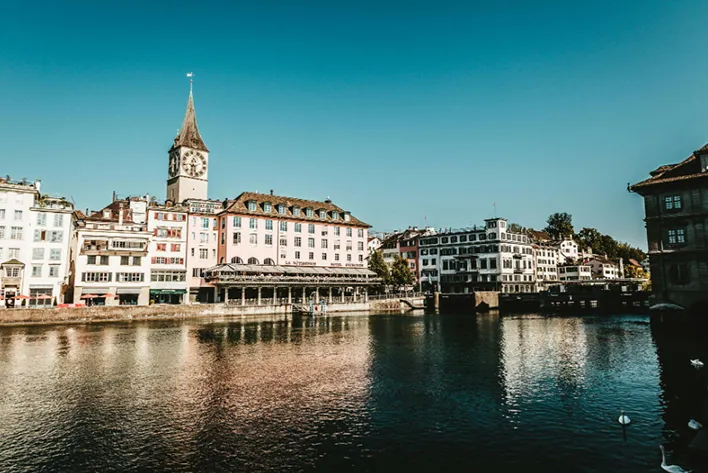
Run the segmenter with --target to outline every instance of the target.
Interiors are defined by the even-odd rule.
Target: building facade
[[[457,293],[467,293],[477,291],[498,291],[509,293],[534,292],[536,284],[533,249],[527,234],[509,231],[507,220],[502,218],[486,219],[484,226],[444,232],[420,238],[420,257],[421,277],[440,292]]]
[[[614,262],[603,256],[594,255],[594,256],[586,259],[585,264],[591,267],[592,277],[596,279],[616,279],[620,278],[620,274],[619,267]]]
[[[704,311],[708,306],[708,144],[679,163],[661,166],[650,173],[650,178],[628,187],[629,191],[643,196],[652,289],[658,301],[675,303],[687,309]]]
[[[581,281],[588,281],[593,279],[591,266],[583,264],[568,264],[564,265],[560,265],[558,269],[558,274],[560,282]]]
[[[147,222],[147,228],[151,236],[148,253],[148,259],[150,266],[150,303],[165,303],[169,304],[188,303],[187,260],[187,253],[188,217],[187,208],[180,205],[174,205],[170,202],[162,205],[152,202],[148,205]]]
[[[559,280],[558,275],[558,263],[560,256],[558,247],[548,243],[537,242],[532,244],[533,252],[533,262],[535,270],[536,286],[536,291],[545,291],[551,286],[557,284]]]
[[[72,243],[72,262],[71,295],[74,304],[100,305],[148,305],[150,298],[150,276],[151,266],[148,260],[151,233],[147,225],[147,199],[129,199],[127,200],[114,200],[110,205],[99,211],[86,215],[81,212],[75,212],[75,231]]]
[[[64,198],[41,194],[41,181],[30,183],[24,181],[14,182],[2,179],[0,183],[0,293],[6,306],[15,306],[17,301],[28,298],[26,304],[33,306],[41,306],[62,303],[66,289],[73,205]]]

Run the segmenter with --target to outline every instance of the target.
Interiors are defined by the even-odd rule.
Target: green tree
[[[399,255],[397,255],[391,268],[391,284],[399,289],[405,286],[411,285],[413,282],[413,276],[409,267],[408,261]]]
[[[621,242],[617,246],[617,258],[623,258],[626,263],[629,259],[633,259],[639,262],[643,261],[646,257],[646,253],[640,249],[632,246],[627,243]]]
[[[526,229],[522,226],[519,224],[515,223],[511,223],[508,228],[509,230],[510,231],[516,233],[521,233],[525,231]]]
[[[575,232],[572,223],[572,217],[569,213],[555,213],[550,215],[547,220],[547,225],[543,230],[550,235],[552,239],[557,240],[567,237],[573,236]]]
[[[590,228],[584,227],[574,236],[579,245],[580,249],[584,250],[589,247],[593,250],[594,253],[598,253],[602,245],[602,235],[596,228]]]
[[[378,277],[382,279],[382,285],[389,285],[391,282],[391,274],[388,266],[385,262],[383,258],[382,252],[379,250],[375,250],[371,255],[369,259],[368,268],[375,273]]]

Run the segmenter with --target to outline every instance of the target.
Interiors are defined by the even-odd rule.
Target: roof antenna
[[[194,74],[192,73],[194,72],[190,72],[185,75],[189,78],[190,86],[190,97],[192,94],[192,90],[193,80],[192,78]]]

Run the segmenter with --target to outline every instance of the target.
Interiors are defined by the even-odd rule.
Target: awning
[[[132,294],[140,294],[142,288],[117,288],[116,294],[121,294],[125,295]]]
[[[151,295],[155,294],[156,295],[161,295],[180,294],[186,294],[187,291],[184,289],[151,289],[150,292]]]
[[[232,263],[228,263],[215,266],[205,270],[205,274],[212,277],[218,277],[220,273],[226,274],[243,273],[253,275],[275,275],[294,276],[311,275],[334,276],[361,276],[376,277],[376,273],[366,268],[362,268],[335,266],[312,266],[308,265],[296,266],[264,265],[255,265]]]
[[[90,288],[84,287],[85,290],[90,293],[99,295],[100,294],[105,294],[109,292],[109,288]]]

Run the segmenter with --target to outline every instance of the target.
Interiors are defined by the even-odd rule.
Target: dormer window
[[[345,222],[349,222],[350,220],[350,212],[344,212],[344,220]]]
[[[300,207],[296,206],[294,206],[292,211],[294,216],[300,216],[301,212],[299,211],[301,210]]]
[[[339,217],[339,215],[337,211],[333,211],[332,214],[332,218],[333,220],[337,220]]]
[[[326,211],[324,210],[320,210],[319,213],[319,215],[321,219],[325,219],[326,217]]]
[[[306,213],[306,216],[311,218],[312,216],[313,218],[313,209],[308,207],[308,208],[305,209]]]
[[[263,206],[264,212],[268,213],[272,212],[272,207],[271,203],[267,202],[263,204]]]
[[[255,201],[251,200],[247,202],[248,210],[251,211],[256,211],[256,207],[257,205]]]
[[[277,209],[278,209],[278,213],[282,215],[285,214],[285,205],[281,204],[278,204]]]

